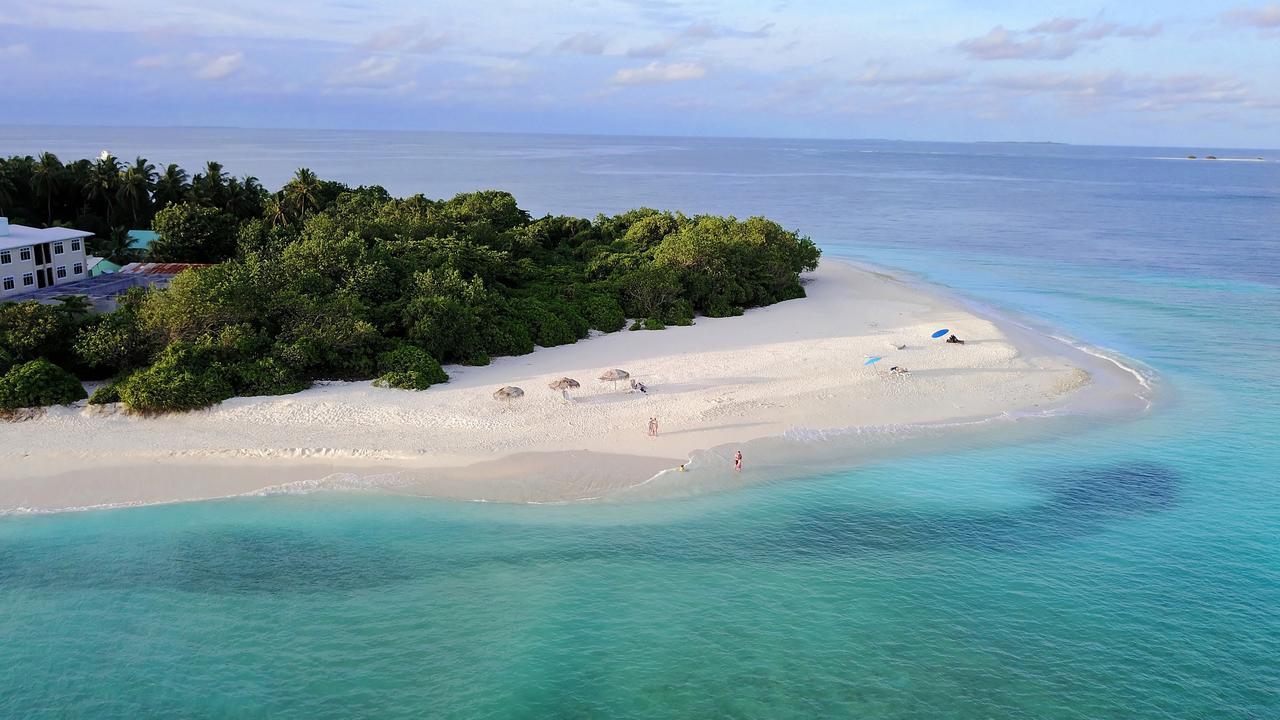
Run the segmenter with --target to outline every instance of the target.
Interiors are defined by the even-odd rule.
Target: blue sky
[[[1263,147],[1280,145],[1280,2],[1231,3],[1131,0],[1125,3],[904,0],[894,3],[767,0],[581,0],[567,4],[526,0],[399,2],[388,0],[226,0],[194,3],[175,0],[6,0],[0,14],[0,62],[5,80],[0,115],[4,124],[175,125],[888,138],[955,140],[1044,140],[1107,144]]]

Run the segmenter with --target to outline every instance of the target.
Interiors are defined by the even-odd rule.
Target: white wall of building
[[[57,286],[89,277],[86,259],[88,237],[71,237],[41,241],[37,235],[43,231],[11,225],[8,235],[0,235],[0,300],[38,289],[40,285],[39,273],[45,274],[49,284]],[[37,259],[42,259],[43,253],[37,249],[37,245],[45,245],[48,249],[48,263],[37,264]],[[27,233],[21,231],[34,231],[35,236],[29,238]]]

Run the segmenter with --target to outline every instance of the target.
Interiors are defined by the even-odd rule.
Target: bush
[[[122,313],[111,313],[97,323],[83,327],[77,335],[73,348],[77,357],[84,365],[105,375],[117,374],[137,367],[144,364],[152,348],[149,338],[138,326],[133,317]]]
[[[591,328],[608,333],[618,331],[624,328],[626,324],[626,318],[621,304],[615,299],[606,295],[590,295],[580,306],[580,312]]]
[[[637,319],[628,327],[629,331],[636,331],[644,329],[644,320]]]
[[[181,262],[202,263],[219,262],[233,256],[236,250],[238,228],[236,218],[232,215],[214,208],[188,203],[182,203],[169,206],[157,213],[152,223],[159,237],[150,245],[147,259],[158,262]]]
[[[208,407],[234,395],[234,388],[224,375],[222,366],[212,361],[210,351],[176,341],[164,350],[154,365],[131,374],[119,387],[120,398],[130,410],[143,413],[190,410]]]
[[[14,355],[4,348],[0,346],[0,375],[2,375],[15,365],[18,363]]]
[[[43,357],[59,359],[66,355],[70,334],[66,315],[54,307],[33,301],[26,301],[18,303],[10,302],[0,304],[0,349],[4,349],[15,361],[28,361]]]
[[[690,302],[682,298],[670,304],[664,311],[662,315],[662,321],[667,325],[688,326],[693,324],[694,311]]]
[[[87,394],[80,382],[73,375],[43,358],[12,367],[0,379],[0,409],[10,410],[18,408],[68,404],[85,398]]]
[[[296,393],[309,387],[310,383],[298,377],[294,371],[279,360],[273,357],[269,357],[236,363],[230,367],[231,382],[237,395],[244,396],[281,395]]]
[[[117,378],[109,381],[105,384],[95,390],[93,394],[89,397],[88,403],[91,405],[102,405],[121,402],[119,391],[123,378]]]
[[[382,375],[374,381],[375,386],[402,389],[424,390],[435,384],[447,382],[448,377],[438,362],[422,348],[407,344],[401,344],[396,347],[379,355],[378,360],[378,368]]]

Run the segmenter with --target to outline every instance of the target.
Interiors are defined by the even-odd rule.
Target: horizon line
[[[350,132],[402,134],[479,135],[614,138],[718,140],[770,140],[824,142],[872,142],[961,144],[990,144],[1045,145],[1076,147],[1171,149],[1186,150],[1206,149],[1280,152],[1280,148],[1248,147],[1209,145],[1142,145],[1081,143],[1043,139],[1033,140],[1002,139],[996,140],[959,140],[813,136],[707,135],[536,131],[498,130],[385,129],[386,128],[253,126],[229,125],[148,125],[49,123],[0,123],[0,128],[32,128],[129,129],[274,131],[289,132]]]

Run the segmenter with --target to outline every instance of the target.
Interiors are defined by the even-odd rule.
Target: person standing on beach
[[[735,471],[740,472],[742,469],[742,463],[743,457],[740,450],[735,452],[734,461]]]
[[[658,433],[658,423],[655,417],[650,417],[648,425],[649,437],[657,437]]]

